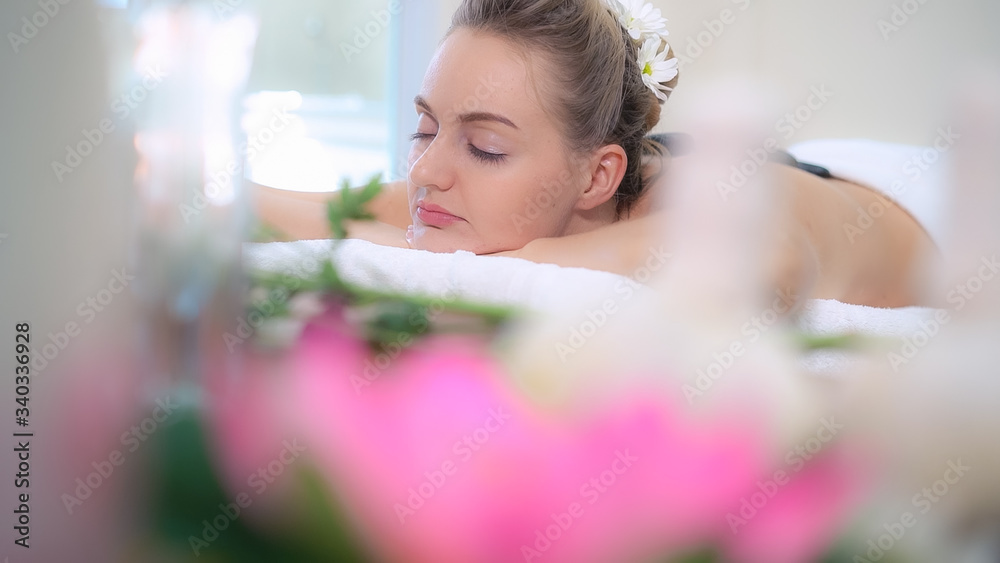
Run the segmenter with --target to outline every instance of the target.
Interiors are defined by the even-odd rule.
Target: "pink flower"
[[[205,371],[206,404],[204,410],[209,431],[210,450],[217,453],[218,469],[228,492],[234,497],[242,492],[254,492],[248,482],[251,476],[280,458],[286,443],[297,439],[292,422],[296,407],[292,384],[297,369],[297,357],[286,350],[257,349],[251,341],[243,342],[235,355],[218,348],[208,360]],[[341,369],[340,373],[328,375],[344,377],[347,366],[358,362],[365,354],[364,344],[350,334],[345,326],[335,320],[335,315],[329,313],[320,320],[326,324],[326,350],[338,360],[327,367]],[[253,496],[257,504],[276,505],[282,502],[281,496],[272,492],[258,500]],[[279,490],[290,484],[291,478],[274,479]]]
[[[812,561],[831,541],[857,497],[861,473],[839,449],[828,450],[798,471],[734,534],[728,517],[785,460],[776,460],[767,418],[754,400],[711,418],[689,414],[682,393],[634,389],[575,412],[552,412],[533,404],[518,392],[482,342],[459,337],[434,337],[375,356],[329,313],[307,324],[297,344],[283,356],[245,350],[243,373],[231,380],[218,377],[210,381],[210,415],[230,492],[244,490],[247,476],[276,458],[284,440],[297,440],[305,449],[301,463],[314,465],[326,479],[332,498],[348,516],[363,542],[385,560],[423,563],[540,561],[576,563],[649,560],[706,546],[720,547],[728,560],[785,562]]]
[[[753,515],[742,524],[730,521],[729,532],[735,532],[725,540],[727,560],[745,563],[789,563],[817,561],[835,540],[854,509],[860,505],[863,494],[871,484],[872,466],[853,451],[844,447],[835,447],[823,452],[792,475],[788,482],[779,486],[759,509],[751,503],[749,508],[743,504],[732,509],[731,516]],[[742,498],[748,499],[754,494],[764,491],[758,486]]]
[[[849,488],[834,466],[821,465],[802,473],[743,534],[733,538],[725,516],[760,477],[773,471],[764,424],[750,409],[723,419],[692,421],[680,409],[682,398],[642,392],[611,401],[604,410],[571,416],[548,413],[518,397],[481,345],[456,338],[434,340],[404,352],[389,365],[358,383],[364,363],[329,344],[338,335],[322,326],[307,326],[296,353],[295,403],[304,442],[370,543],[386,560],[415,562],[484,561],[625,561],[711,544],[726,544],[734,555],[753,562],[759,554],[776,553],[776,561],[792,561],[804,553],[814,554],[830,540],[833,522],[843,514],[843,504],[832,506],[822,487],[835,483],[834,495]]]

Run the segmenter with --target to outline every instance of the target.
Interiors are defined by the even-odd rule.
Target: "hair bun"
[[[647,133],[653,129],[659,122],[661,115],[661,101],[651,91],[647,94],[650,99],[650,107],[645,120],[645,132]]]

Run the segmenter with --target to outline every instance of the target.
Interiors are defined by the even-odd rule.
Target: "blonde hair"
[[[662,147],[646,139],[646,135],[660,120],[660,102],[642,80],[637,60],[637,48],[612,11],[599,0],[464,0],[453,16],[450,31],[460,28],[491,33],[506,39],[523,50],[527,57],[540,52],[555,83],[544,89],[552,103],[550,107],[563,127],[568,149],[584,153],[609,144],[621,145],[627,156],[626,172],[614,195],[617,218],[625,215],[642,194],[645,186],[641,173],[642,155],[662,153]],[[676,77],[665,85],[672,88],[678,82]]]

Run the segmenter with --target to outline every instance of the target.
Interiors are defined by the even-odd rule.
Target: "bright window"
[[[293,125],[277,134],[260,137],[256,153],[248,155],[247,175],[252,181],[277,188],[307,191],[335,190],[344,176],[355,186],[380,172],[386,180],[405,176],[406,135],[412,130],[412,98],[438,38],[425,32],[436,27],[436,22],[427,22],[438,10],[424,10],[424,0],[358,0],[331,2],[327,0],[272,0],[259,3],[260,29],[245,105],[244,128],[252,139],[276,112],[287,112]]]

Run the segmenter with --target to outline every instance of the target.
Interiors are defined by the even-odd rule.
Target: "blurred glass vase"
[[[240,153],[239,104],[250,69],[258,27],[257,20],[239,10],[218,11],[212,2],[158,2],[140,12],[133,27],[137,43],[132,61],[134,89],[144,101],[135,105],[135,144],[138,160],[134,176],[137,193],[135,260],[138,273],[137,293],[146,311],[142,337],[154,378],[168,376],[168,381],[195,381],[200,337],[208,327],[232,318],[239,308],[239,254],[248,219],[247,206],[241,189],[245,156]]]

